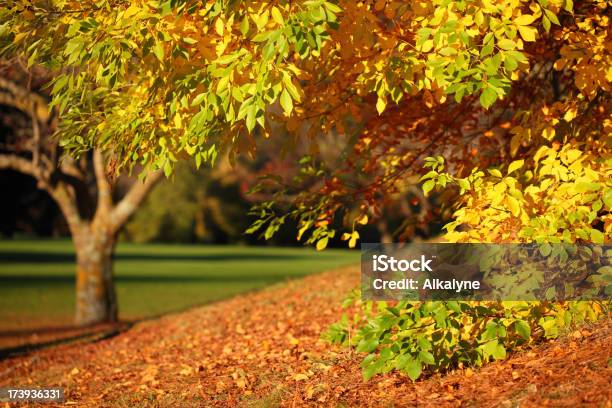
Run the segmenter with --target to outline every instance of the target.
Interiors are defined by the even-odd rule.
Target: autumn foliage
[[[171,174],[177,160],[192,159],[198,165],[214,162],[219,154],[253,154],[267,139],[282,136],[290,148],[299,141],[308,145],[309,154],[298,163],[298,175],[289,179],[277,174],[263,179],[257,190],[266,191],[273,198],[253,208],[258,218],[248,231],[270,238],[289,217],[298,221],[297,238],[323,249],[337,236],[353,247],[358,243],[360,227],[382,216],[386,207],[416,185],[443,204],[417,222],[428,223],[434,215],[448,218],[446,239],[453,242],[586,242],[600,244],[609,242],[612,230],[610,81],[612,77],[608,2],[560,0],[458,1],[248,1],[100,1],[87,5],[70,0],[57,5],[13,1],[2,13],[3,55],[26,57],[30,64],[44,64],[57,73],[51,85],[54,105],[63,118],[58,133],[64,147],[75,154],[94,147],[112,152],[117,169],[139,166]],[[603,313],[602,305],[498,305],[478,306],[443,303],[426,305],[403,304],[395,310],[379,304],[379,313],[362,319],[361,333],[351,341],[361,351],[370,353],[364,364],[365,377],[398,368],[416,379],[424,370],[437,371],[465,362],[478,363],[505,356],[507,350],[549,335],[545,333]],[[478,328],[467,346],[460,342],[457,325],[467,318]],[[397,340],[392,334],[414,323],[422,338]],[[323,143],[330,136],[339,147],[335,156],[322,158]],[[332,339],[342,342],[346,327],[339,325]],[[450,335],[449,345],[435,336],[438,329]],[[291,197],[287,206],[278,205],[283,197]],[[395,239],[411,238],[399,230]]]

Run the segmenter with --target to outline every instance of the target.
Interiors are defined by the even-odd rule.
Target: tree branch
[[[59,206],[64,216],[71,231],[73,238],[77,235],[82,226],[82,219],[80,215],[77,200],[77,195],[72,186],[70,186],[62,182],[54,186],[46,189]]]
[[[110,212],[112,205],[112,196],[111,187],[107,177],[104,155],[100,150],[96,149],[93,152],[93,164],[97,187],[97,198],[98,196],[96,213],[108,214]]]
[[[84,182],[85,182],[85,175],[81,169],[75,163],[71,158],[65,158],[59,163],[59,167],[62,173]]]
[[[65,217],[70,228],[74,232],[80,226],[81,220],[76,202],[76,197],[72,194],[64,183],[59,183],[52,185],[39,169],[31,161],[17,155],[12,155],[0,154],[0,169],[10,169],[30,176],[37,180],[39,188],[46,190],[57,203]]]
[[[123,226],[143,201],[154,186],[162,179],[163,173],[159,170],[148,174],[144,182],[137,181],[123,198],[119,202],[111,212],[111,222],[113,230],[116,232]]]
[[[16,171],[24,174],[29,175],[36,179],[39,183],[44,182],[36,168],[31,161],[17,155],[12,155],[0,154],[0,169],[8,169]]]
[[[10,106],[23,112],[28,115],[32,116],[32,119],[36,118],[41,122],[46,123],[50,116],[50,112],[47,106],[47,102],[43,97],[36,93],[32,92],[25,88],[5,78],[0,77],[0,88],[1,88],[8,92],[0,93],[0,104]]]

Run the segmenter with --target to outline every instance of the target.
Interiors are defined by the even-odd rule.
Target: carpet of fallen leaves
[[[402,374],[393,373],[364,382],[359,367],[361,356],[345,348],[331,345],[319,339],[321,332],[342,315],[341,300],[358,283],[359,275],[357,268],[346,268],[290,282],[214,304],[140,323],[113,338],[91,343],[65,344],[0,362],[0,386],[60,386],[65,388],[66,404],[91,407],[174,406],[268,407],[317,406],[333,407],[374,406],[428,407],[449,406],[485,407],[546,406],[585,406],[612,407],[612,370],[608,362],[611,356],[612,324],[607,320],[577,330],[565,337],[516,354],[504,361],[490,364],[479,370],[466,369],[429,377],[414,383]]]

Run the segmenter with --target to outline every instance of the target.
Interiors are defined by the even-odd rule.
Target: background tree
[[[210,169],[196,169],[188,163],[180,163],[171,177],[162,181],[150,195],[126,227],[124,235],[126,239],[138,242],[165,241],[180,242],[205,242],[218,244],[232,242],[243,242],[251,237],[244,236],[244,230],[248,225],[248,216],[249,204],[240,188],[236,172],[227,164]]]
[[[113,281],[112,258],[118,233],[162,175],[158,172],[150,174],[144,181],[123,181],[123,192],[117,191],[117,179],[110,177],[109,160],[111,156],[96,149],[76,159],[65,156],[53,133],[57,125],[57,115],[48,105],[48,97],[41,88],[49,79],[47,72],[41,69],[25,70],[17,59],[2,64],[0,80],[0,100],[1,118],[5,131],[0,137],[0,169],[10,169],[30,176],[36,180],[39,188],[47,192],[57,204],[65,218],[73,240],[76,254],[76,323],[81,325],[117,321],[118,310]]]

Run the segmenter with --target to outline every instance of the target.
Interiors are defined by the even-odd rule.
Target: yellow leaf
[[[222,19],[221,18],[217,18],[217,19],[215,22],[215,30],[216,32],[219,36],[223,36],[224,24]]]
[[[518,26],[518,29],[521,36],[525,41],[531,42],[535,41],[536,37],[537,30],[535,28],[523,26]]]
[[[356,222],[362,225],[366,225],[368,223],[368,219],[369,219],[367,214],[364,215]]]
[[[521,15],[514,20],[514,23],[519,26],[525,26],[529,25],[535,21],[535,16],[533,15]]]
[[[317,242],[316,247],[317,251],[321,251],[327,247],[328,241],[328,237],[324,237],[326,238],[321,239]]]
[[[511,196],[507,196],[507,200],[508,206],[511,212],[514,216],[518,216],[520,212],[520,205],[517,199]]]
[[[176,128],[181,129],[182,127],[182,122],[180,114],[179,115],[178,111],[174,117],[174,123]]]
[[[534,156],[534,162],[536,162],[537,163],[540,159],[549,149],[547,146],[541,146],[538,150]]]
[[[519,169],[523,166],[524,162],[524,160],[516,160],[511,163],[508,168],[508,175],[515,171],[515,170]]]
[[[566,122],[570,122],[576,117],[577,113],[577,112],[576,108],[570,108],[564,115],[564,119]]]
[[[302,225],[298,232],[297,239],[299,241],[306,230],[307,230],[311,227],[312,223],[311,222],[307,222]]]
[[[297,374],[296,374],[294,378],[295,381],[301,381],[309,379],[307,378],[309,377],[305,374],[301,373]]]
[[[284,20],[282,16],[282,15],[277,7],[273,7],[271,12],[273,19],[277,24],[282,25],[284,24]]]
[[[125,18],[129,18],[134,16],[140,12],[140,8],[136,5],[135,4],[131,4],[130,7],[127,8],[123,16]]]
[[[376,104],[376,108],[379,114],[381,114],[384,110],[386,106],[386,102],[385,98],[379,97],[378,98]]]
[[[555,129],[552,127],[548,127],[543,130],[542,135],[545,139],[549,140],[549,141],[553,139],[555,135]]]
[[[356,243],[359,238],[359,233],[356,231],[354,231],[351,235],[351,236],[348,246],[349,244],[349,248],[354,248],[356,245]]]
[[[575,149],[570,149],[565,152],[567,160],[566,158],[566,160],[568,164],[570,164],[577,160],[582,154],[583,153],[579,150]]]
[[[281,94],[279,100],[284,112],[285,116],[289,116],[291,113],[293,109],[293,103],[290,95],[286,88],[281,92]]]
[[[429,39],[430,40],[426,40],[421,46],[421,51],[424,52],[430,52],[434,45],[433,40]]]

